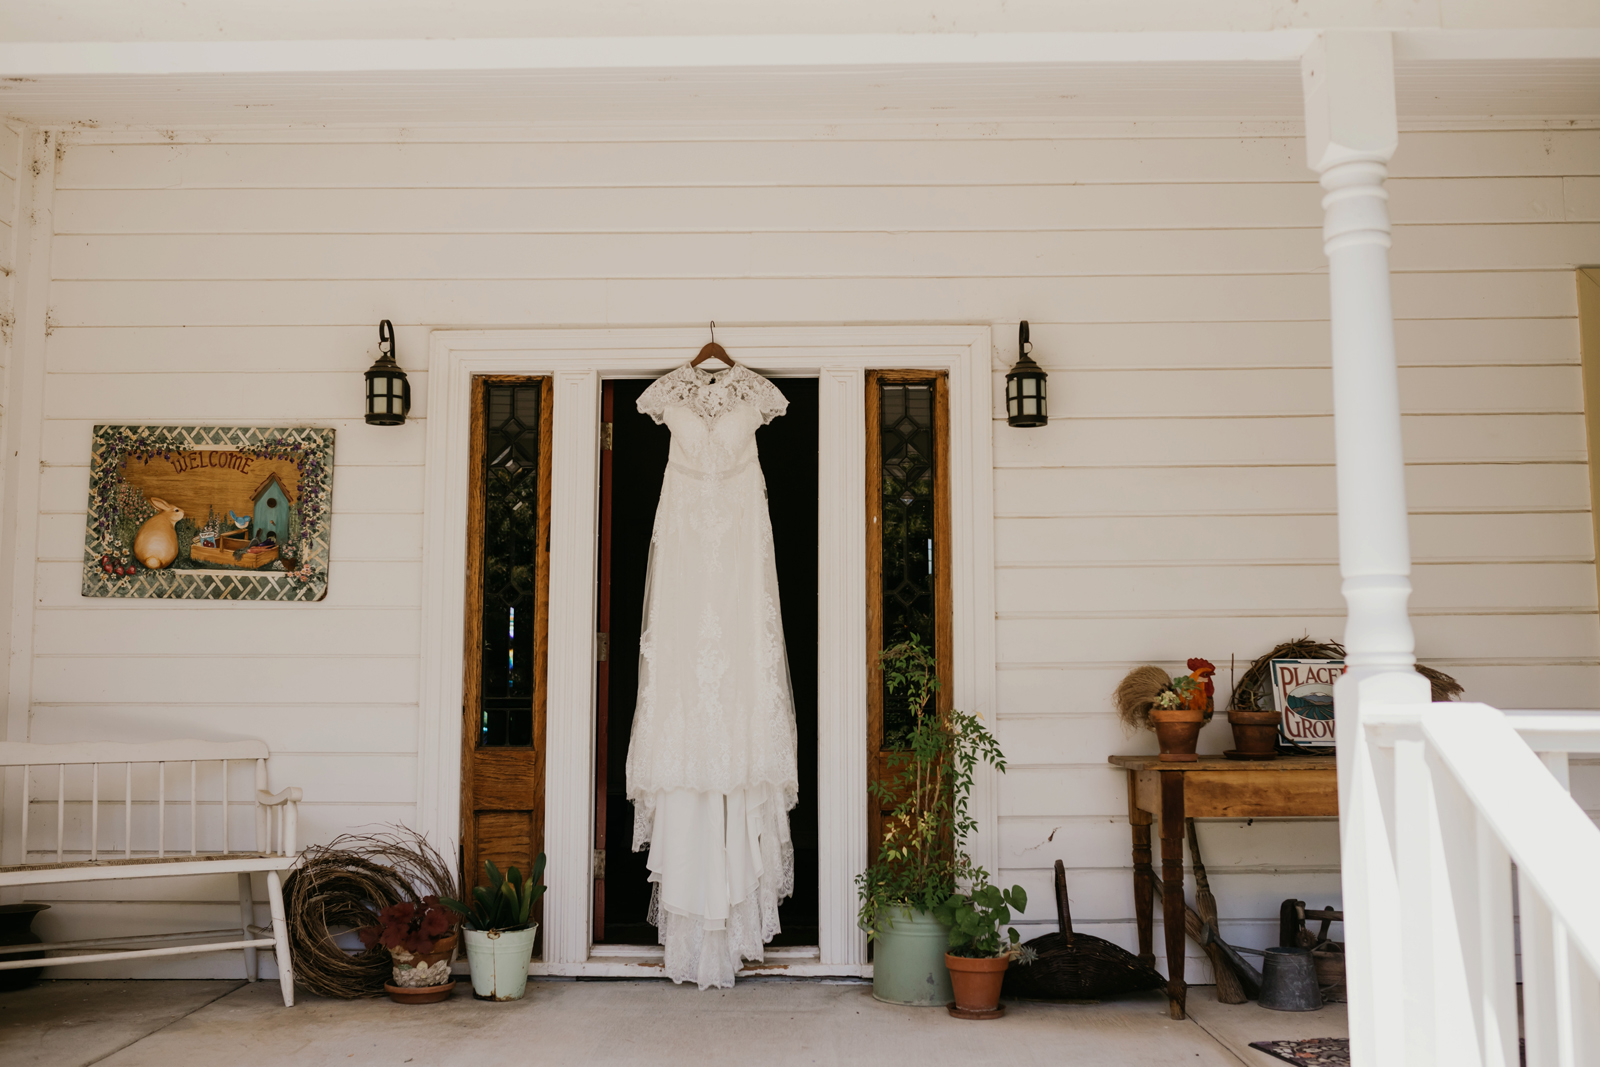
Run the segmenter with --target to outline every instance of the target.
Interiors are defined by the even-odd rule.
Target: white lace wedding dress
[[[793,891],[794,867],[787,812],[797,801],[796,726],[780,613],[771,526],[755,439],[755,429],[785,412],[788,402],[772,383],[740,365],[716,374],[684,366],[655,381],[640,397],[637,408],[672,430],[669,460],[653,529],[646,587],[637,705],[626,768],[628,796],[635,806],[634,850],[650,846],[651,916],[665,950],[665,971],[675,982],[694,981],[702,988],[731,986],[742,959],[762,960],[764,943],[779,931],[778,903]]]

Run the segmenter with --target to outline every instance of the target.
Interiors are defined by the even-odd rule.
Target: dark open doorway
[[[600,617],[606,656],[600,667],[597,782],[596,863],[594,940],[602,944],[654,944],[657,930],[645,921],[650,895],[645,854],[632,852],[633,810],[625,795],[625,764],[636,698],[644,586],[652,526],[668,456],[671,432],[636,411],[636,400],[653,379],[617,379],[604,382],[604,418],[611,448],[602,461]],[[790,814],[796,866],[795,894],[779,908],[782,930],[773,945],[813,945],[818,943],[817,722],[818,382],[810,377],[774,380],[789,401],[788,412],[757,432],[760,461],[767,486],[783,621],[798,727],[799,804]]]

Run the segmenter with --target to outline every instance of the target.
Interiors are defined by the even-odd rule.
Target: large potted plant
[[[998,1018],[1005,1012],[998,1002],[1005,973],[1011,962],[1030,963],[1036,958],[1035,950],[1020,943],[1020,934],[1011,926],[1012,910],[1025,911],[1028,897],[1020,885],[1007,890],[984,883],[973,887],[970,893],[954,895],[934,909],[936,917],[950,928],[948,950],[945,956],[953,991],[953,1002],[949,1006],[950,1014],[959,1018],[978,1019]]]
[[[903,751],[890,755],[888,779],[868,783],[873,798],[891,812],[883,821],[883,838],[876,860],[856,879],[861,901],[859,920],[874,945],[873,997],[889,1003],[926,1006],[946,1005],[953,996],[944,957],[950,934],[934,911],[956,893],[958,884],[985,884],[987,875],[973,865],[961,845],[978,826],[967,810],[975,771],[980,760],[1003,772],[1006,765],[997,742],[975,715],[955,710],[939,712],[933,699],[939,688],[934,656],[916,637],[881,652],[880,663],[887,693],[903,696],[912,712],[912,726]]]
[[[531,921],[532,906],[543,896],[545,888],[541,883],[547,857],[540,852],[527,879],[515,866],[503,875],[491,860],[484,863],[490,885],[473,888],[471,906],[447,898],[442,902],[468,920],[465,938],[474,996],[481,1000],[510,1001],[523,998],[538,923]]]
[[[391,982],[384,985],[392,1000],[402,1003],[430,1003],[447,999],[454,990],[455,983],[449,975],[457,944],[456,928],[460,919],[435,895],[428,895],[419,903],[403,902],[385,908],[380,912],[378,925],[361,928],[358,933],[366,948],[381,945],[389,951],[393,965]]]

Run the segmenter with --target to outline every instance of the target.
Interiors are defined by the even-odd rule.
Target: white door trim
[[[426,465],[418,799],[419,830],[453,851],[459,828],[460,744],[471,377],[488,374],[552,375],[554,381],[552,506],[545,831],[548,857],[544,955],[536,974],[609,974],[613,965],[590,957],[595,602],[600,379],[659,375],[686,361],[706,339],[704,329],[598,329],[437,331],[431,335]],[[991,716],[995,664],[992,458],[992,348],[990,326],[719,327],[719,339],[737,359],[765,375],[819,377],[819,609],[818,688],[819,956],[807,973],[860,974],[867,968],[853,879],[866,862],[865,396],[864,371],[902,367],[949,372],[955,699],[958,706]],[[984,775],[972,800],[981,831],[969,844],[975,861],[992,870],[996,848],[994,782]]]

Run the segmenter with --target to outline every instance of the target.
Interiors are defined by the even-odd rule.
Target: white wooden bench
[[[98,742],[66,744],[0,743],[0,769],[9,768],[12,782],[21,777],[22,804],[4,820],[17,836],[0,845],[0,888],[50,884],[237,873],[241,919],[238,927],[168,934],[149,934],[0,947],[0,971],[243,949],[246,980],[257,980],[257,949],[273,949],[285,1006],[293,1005],[293,978],[282,892],[282,875],[297,865],[297,806],[303,791],[293,787],[267,792],[268,747],[261,741],[215,742],[176,740],[141,744]],[[265,872],[271,927],[255,926],[252,873]],[[7,955],[42,950],[65,953],[38,959],[5,959]],[[231,940],[198,944],[163,944],[229,935]]]

